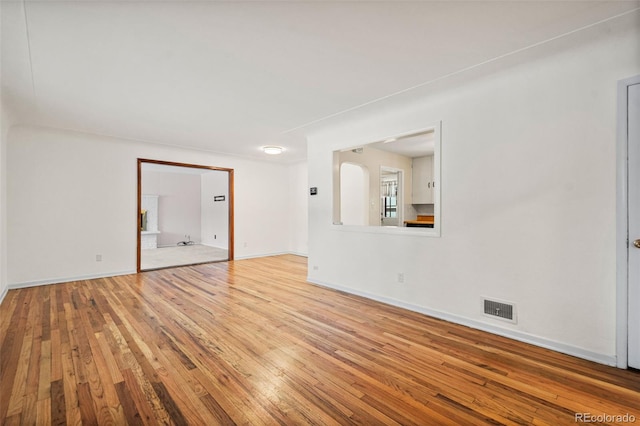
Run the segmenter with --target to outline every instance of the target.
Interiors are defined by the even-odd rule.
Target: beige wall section
[[[331,225],[332,195],[321,193],[309,203],[309,280],[362,294],[608,364],[615,364],[616,297],[615,202],[617,81],[640,73],[640,13],[633,13],[419,89],[423,99],[410,103],[401,96],[390,99],[385,113],[367,115],[365,109],[308,137],[309,179],[317,186],[331,187],[333,180],[332,152],[354,146],[354,141],[372,141],[442,121],[441,175],[441,238],[360,232]],[[517,325],[483,316],[482,298],[486,296],[516,303]],[[403,273],[405,283],[398,283],[398,274]]]
[[[380,150],[363,145],[361,153],[350,150],[343,151],[339,153],[338,160],[340,165],[346,162],[363,166],[369,171],[369,201],[368,206],[369,226],[380,226],[380,167],[389,167],[402,170],[403,174],[403,204],[410,205],[412,191],[411,178],[412,159],[408,157]],[[333,181],[341,182],[339,177]],[[334,169],[339,173],[340,167]]]

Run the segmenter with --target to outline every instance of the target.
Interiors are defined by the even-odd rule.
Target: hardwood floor
[[[611,368],[306,283],[306,259],[290,255],[146,272],[141,274],[75,282],[10,291],[0,307],[0,423],[8,425],[83,424],[180,424],[203,425],[228,424],[264,425],[281,424],[363,424],[368,425],[575,424],[575,412],[614,416],[627,414],[640,423],[640,373]],[[616,418],[595,418],[604,424]]]

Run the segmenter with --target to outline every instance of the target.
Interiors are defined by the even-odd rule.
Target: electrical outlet
[[[101,262],[102,260],[102,256],[101,254],[97,254],[96,257],[96,262]]]
[[[245,248],[248,246],[247,242],[244,242],[243,245],[244,249]]]
[[[404,273],[398,273],[397,279],[398,283],[404,283]]]
[[[217,235],[215,233],[214,235],[214,239],[217,239]]]
[[[313,270],[317,271],[318,269],[319,271],[319,267],[316,265],[314,265],[313,268]]]

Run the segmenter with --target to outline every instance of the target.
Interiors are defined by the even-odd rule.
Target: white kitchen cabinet
[[[429,156],[414,158],[412,166],[412,204],[434,204],[434,189],[435,183],[434,178],[433,155]]]

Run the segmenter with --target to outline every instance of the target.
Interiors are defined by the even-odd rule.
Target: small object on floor
[[[180,246],[184,246],[193,245],[194,243],[195,242],[191,240],[190,235],[185,235],[185,238],[187,238],[187,240],[178,242],[177,245]]]

